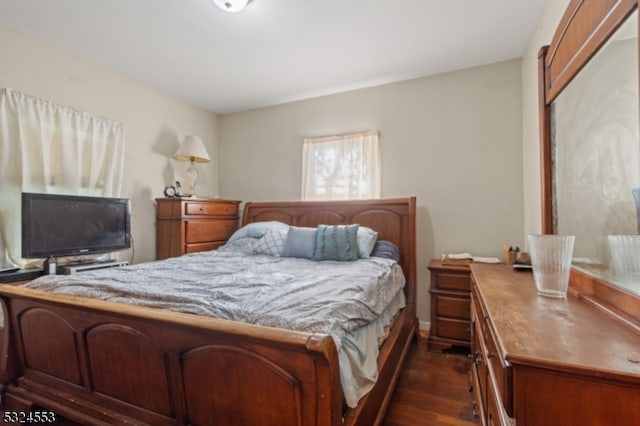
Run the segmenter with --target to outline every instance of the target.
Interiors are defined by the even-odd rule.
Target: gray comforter
[[[214,251],[196,253],[170,259],[133,265],[122,268],[105,269],[64,276],[43,276],[26,285],[28,288],[209,316],[248,323],[294,330],[330,334],[340,349],[342,340],[348,333],[376,319],[404,285],[405,280],[399,265],[392,260],[374,257],[350,262],[322,261],[248,254],[252,250],[240,241]]]

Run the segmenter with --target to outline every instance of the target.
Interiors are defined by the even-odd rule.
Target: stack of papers
[[[495,257],[488,257],[474,256],[469,253],[442,253],[441,263],[450,265],[454,264],[461,265],[470,264],[471,262],[484,263],[500,263],[500,259]]]
[[[469,253],[443,253],[442,256],[441,262],[444,266],[446,264],[452,265],[451,264],[463,265],[470,264],[473,260],[473,256]]]

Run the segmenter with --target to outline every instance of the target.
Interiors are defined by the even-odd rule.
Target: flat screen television
[[[130,203],[128,199],[119,198],[33,193],[22,193],[22,258],[32,258],[85,255],[111,252],[129,248],[131,244],[130,219]]]

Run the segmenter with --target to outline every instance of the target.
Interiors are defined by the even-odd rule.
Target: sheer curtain
[[[120,196],[124,158],[125,133],[121,124],[48,101],[31,97],[12,89],[0,89],[0,180],[0,246],[0,264],[3,256],[22,267],[25,262],[21,257],[21,192],[30,192],[77,194],[81,195]]]
[[[378,132],[368,132],[318,138],[305,138],[303,146],[302,194],[302,200],[338,200],[379,198],[381,194],[380,159],[379,151]]]

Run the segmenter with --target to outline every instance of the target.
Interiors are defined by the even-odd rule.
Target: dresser
[[[158,198],[156,202],[156,259],[162,259],[178,256],[188,253],[215,249],[223,245],[239,226],[239,201],[216,199],[176,198]]]
[[[510,266],[502,265],[472,264],[471,320],[472,324],[472,361],[470,374],[475,410],[483,425],[543,426],[552,425],[572,426],[640,424],[640,337],[632,329],[570,294],[566,300],[537,296],[532,274],[528,272],[515,272]]]
[[[430,297],[431,301],[431,325],[428,340],[428,349],[436,351],[441,351],[456,346],[470,348],[470,293],[471,285],[469,265],[443,265],[440,259],[432,259],[428,265],[431,275]]]

